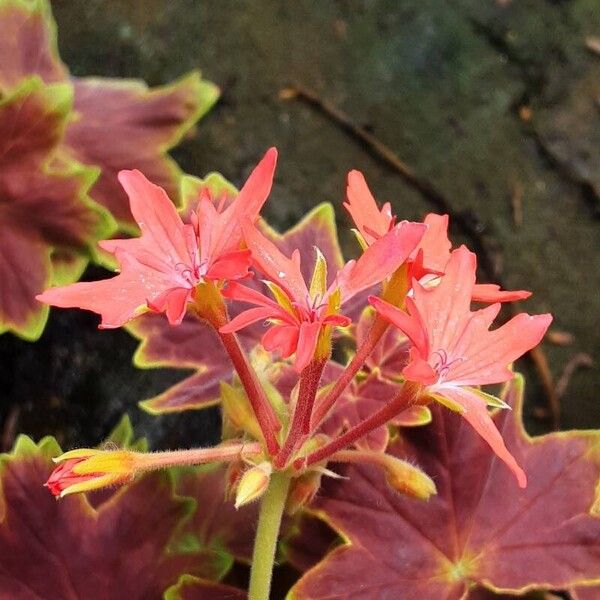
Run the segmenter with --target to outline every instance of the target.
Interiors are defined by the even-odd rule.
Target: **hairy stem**
[[[307,467],[330,457],[337,452],[356,442],[370,432],[387,423],[401,411],[417,403],[420,396],[420,386],[412,383],[405,383],[395,398],[378,411],[357,425],[350,429],[344,434],[328,443],[306,457],[297,460],[294,466],[301,467]]]
[[[287,473],[275,471],[272,475],[267,490],[262,498],[254,546],[251,568],[249,591],[249,600],[269,600],[275,554],[282,516],[291,480]]]
[[[359,371],[363,366],[366,360],[373,351],[390,324],[377,315],[364,343],[358,348],[356,353],[332,388],[320,401],[315,408],[311,421],[311,430],[316,429],[331,409],[336,401],[348,386]]]
[[[206,448],[196,448],[185,450],[144,453],[134,453],[136,470],[141,471],[146,471],[179,466],[184,466],[203,464],[211,462],[224,462],[236,460],[247,456],[256,455],[262,452],[261,444],[257,442],[246,443],[241,442]]]
[[[301,373],[298,398],[287,437],[283,446],[276,458],[274,463],[277,468],[284,467],[301,442],[304,436],[310,432],[311,413],[314,403],[322,373],[327,359],[318,358],[311,361]]]
[[[195,306],[198,316],[206,321],[214,328],[230,358],[244,388],[263,435],[269,454],[274,457],[279,451],[279,445],[276,434],[280,429],[281,425],[269,400],[237,337],[234,333],[221,333],[220,328],[229,322],[225,304],[218,288],[213,283],[205,283],[197,287],[195,294]]]

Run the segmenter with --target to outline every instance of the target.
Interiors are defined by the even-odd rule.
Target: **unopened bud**
[[[240,388],[234,387],[225,382],[221,382],[220,387],[220,394],[222,402],[222,407],[224,414],[235,430],[249,433],[255,440],[262,440],[262,434],[245,392]]]
[[[292,480],[286,504],[286,514],[292,515],[309,504],[315,496],[321,484],[322,472],[315,470],[311,470]]]
[[[65,453],[53,461],[60,464],[52,473],[45,485],[53,495],[61,498],[70,494],[90,491],[109,486],[126,483],[134,477],[136,470],[136,454],[125,450],[112,451],[108,450],[79,449]]]
[[[242,476],[238,484],[235,503],[235,507],[238,508],[255,500],[261,497],[268,487],[272,470],[272,466],[270,462],[265,461],[246,471]]]
[[[385,458],[382,464],[385,469],[387,482],[391,487],[399,492],[417,499],[424,500],[428,500],[430,496],[437,493],[436,487],[432,479],[417,467],[405,461],[389,455],[383,455]]]

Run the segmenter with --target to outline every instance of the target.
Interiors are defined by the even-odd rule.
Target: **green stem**
[[[267,490],[262,498],[254,546],[250,578],[249,593],[248,600],[269,600],[270,591],[277,541],[283,512],[291,480],[290,476],[286,472],[275,471],[272,475]]]

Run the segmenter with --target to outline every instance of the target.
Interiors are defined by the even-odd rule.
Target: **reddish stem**
[[[277,468],[283,468],[300,444],[305,435],[310,432],[311,414],[323,370],[326,363],[327,359],[320,358],[318,359],[313,359],[304,369],[301,374],[300,379],[298,398],[289,431],[284,444],[278,455],[275,459],[274,463]]]
[[[198,287],[195,295],[197,315],[204,319],[214,328],[230,358],[244,388],[264,438],[269,454],[274,457],[279,451],[279,444],[275,434],[281,429],[281,425],[270,402],[267,397],[235,333],[222,333],[219,329],[229,321],[225,304],[218,288],[211,282]]]
[[[237,336],[233,333],[221,333],[217,327],[217,332],[222,343],[231,360],[245,390],[262,432],[269,454],[273,456],[279,452],[279,445],[275,433],[281,426],[267,397],[239,342]]]
[[[352,381],[355,376],[363,366],[366,360],[373,351],[390,324],[378,315],[377,315],[364,343],[358,348],[356,353],[339,378],[331,390],[320,400],[316,407],[311,420],[310,429],[314,431],[326,416],[336,401]]]
[[[305,457],[297,460],[293,465],[297,468],[307,467],[330,457],[337,452],[354,443],[367,434],[388,422],[401,411],[417,403],[420,395],[420,385],[406,382],[395,398],[378,411],[342,435]]]

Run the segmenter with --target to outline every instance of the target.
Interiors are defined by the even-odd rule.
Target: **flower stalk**
[[[276,471],[271,476],[268,488],[262,498],[253,552],[248,600],[269,600],[274,562],[278,537],[283,513],[291,480],[288,472]]]
[[[198,316],[206,321],[214,328],[236,371],[245,390],[261,430],[269,454],[275,456],[279,450],[279,444],[275,433],[280,430],[281,426],[260,382],[246,355],[235,333],[224,333],[219,329],[229,322],[227,310],[220,291],[213,283],[208,282],[198,287],[195,294],[195,309]]]
[[[419,402],[421,397],[420,392],[421,386],[407,382],[402,387],[398,394],[388,403],[378,411],[337,438],[305,457],[297,459],[294,463],[295,468],[304,468],[327,459],[339,451],[353,444],[370,432],[385,424],[396,416],[401,411]]]
[[[70,494],[90,491],[113,485],[125,484],[141,473],[177,466],[188,466],[216,462],[227,462],[261,454],[263,450],[261,444],[257,442],[246,443],[239,442],[226,444],[209,448],[197,448],[185,450],[143,453],[126,450],[103,450],[83,448],[67,452],[53,460],[59,465],[52,473],[45,485],[53,495],[61,498]]]
[[[310,433],[311,412],[314,404],[320,381],[323,370],[326,363],[327,358],[316,358],[307,365],[301,374],[300,379],[298,399],[293,415],[292,420],[288,434],[282,449],[276,457],[274,465],[278,468],[283,468],[299,445],[304,437]]]

